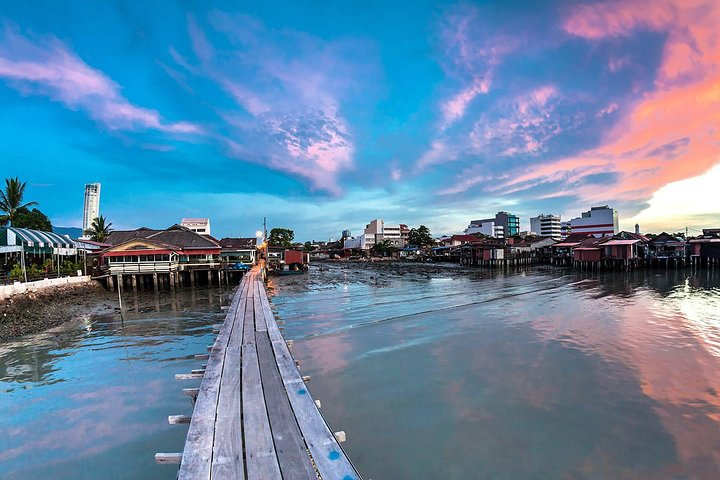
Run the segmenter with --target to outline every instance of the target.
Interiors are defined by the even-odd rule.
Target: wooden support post
[[[157,292],[159,291],[158,286],[158,275],[157,273],[153,273],[152,278],[153,276],[153,288],[155,292]]]
[[[131,284],[133,291],[137,292],[138,290],[137,279],[137,275],[133,274],[132,276],[131,274]]]
[[[191,373],[189,374],[175,374],[175,379],[178,380],[200,379],[203,377],[203,374]]]
[[[191,374],[200,375],[204,375],[205,371],[205,369],[203,368],[199,369],[195,369],[191,370]]]
[[[317,399],[315,401],[316,406],[318,409],[322,408],[321,400]]]
[[[189,424],[191,420],[191,416],[181,415],[171,415],[169,416],[168,417],[168,423],[172,425],[179,424]]]
[[[344,443],[346,440],[346,435],[344,431],[337,431],[339,432],[335,432],[334,435],[336,439],[339,443]]]
[[[208,278],[208,286],[212,286],[212,270],[208,270],[207,274]]]
[[[175,290],[175,281],[174,272],[170,272],[169,274],[168,272],[168,280],[171,292]]]
[[[307,382],[306,383],[310,381],[311,379],[311,377],[309,376],[303,376],[302,378],[303,382]]]
[[[195,360],[208,360],[209,358],[209,354],[195,354],[194,357]]]
[[[180,464],[182,460],[182,453],[155,453],[155,462],[158,464]]]
[[[107,279],[107,283],[108,289],[112,292],[116,291],[115,290],[115,285],[114,278],[111,274]]]
[[[182,390],[184,395],[192,398],[196,398],[199,393],[199,388],[186,388]]]

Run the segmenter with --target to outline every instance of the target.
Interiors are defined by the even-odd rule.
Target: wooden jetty
[[[309,378],[301,375],[274,318],[264,286],[264,266],[256,266],[246,274],[234,295],[225,320],[208,355],[198,354],[195,358],[208,361],[205,368],[179,375],[179,379],[203,377],[199,389],[186,389],[182,392],[193,399],[194,409],[191,417],[176,415],[168,417],[169,423],[190,424],[183,453],[157,453],[157,463],[180,463],[178,480],[219,479],[303,479],[344,480],[361,479],[338,442],[344,440],[344,432],[332,433],[319,410],[319,402],[313,400],[305,383]]]

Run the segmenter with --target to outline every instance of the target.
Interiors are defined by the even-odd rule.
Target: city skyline
[[[720,54],[715,47],[720,6],[714,2],[552,2],[541,7],[524,4],[421,2],[348,6],[320,4],[237,5],[228,1],[206,6],[156,5],[133,2],[49,2],[28,8],[20,3],[6,5],[0,15],[0,133],[5,172],[28,182],[27,194],[59,226],[81,226],[83,185],[94,181],[103,184],[102,214],[117,228],[166,227],[185,217],[210,217],[217,235],[250,235],[267,215],[269,225],[294,228],[297,238],[318,239],[361,227],[371,218],[429,226],[434,233],[459,233],[470,220],[505,211],[521,216],[521,230],[529,230],[529,218],[546,212],[570,219],[593,206],[609,204],[620,212],[620,229],[632,231],[639,222],[643,231],[691,231],[720,224],[720,208],[711,199],[720,180],[718,129],[719,117]]]

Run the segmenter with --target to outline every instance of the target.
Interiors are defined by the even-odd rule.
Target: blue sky
[[[460,232],[472,218],[483,218],[502,209],[522,215],[523,227],[537,213],[557,213],[569,219],[594,204],[609,204],[619,209],[623,228],[640,221],[645,230],[709,226],[720,224],[720,205],[705,200],[720,181],[718,123],[720,55],[715,47],[720,8],[713,2],[684,2],[306,2],[145,2],[135,1],[5,2],[0,13],[0,138],[4,176],[18,176],[28,182],[27,199],[37,200],[56,225],[77,226],[81,223],[83,187],[86,182],[102,182],[101,212],[118,228],[169,226],[184,217],[211,217],[214,235],[253,235],[266,215],[270,226],[292,227],[299,239],[325,239],[345,229],[360,230],[372,217],[415,226],[424,223],[436,234]]]

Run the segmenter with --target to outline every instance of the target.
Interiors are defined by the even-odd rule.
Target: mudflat
[[[98,283],[93,281],[85,284],[61,286],[39,292],[31,292],[15,295],[0,301],[0,340],[4,340],[41,331],[80,317],[114,312],[117,308],[117,300],[113,294],[105,289]]]

